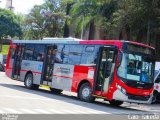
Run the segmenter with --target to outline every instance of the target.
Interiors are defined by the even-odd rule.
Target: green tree
[[[94,0],[78,0],[73,6],[72,10],[73,22],[74,22],[76,18],[77,26],[76,30],[77,34],[79,32],[83,29],[82,27],[86,28],[87,30],[88,26],[90,28],[90,32],[94,34],[94,31],[91,30],[93,30],[95,26],[101,30],[104,31],[106,31],[106,23],[111,20],[113,12],[116,10],[117,2],[117,0],[98,0],[100,1]]]
[[[20,26],[18,22],[17,16],[12,12],[8,10],[0,9],[0,39],[4,39],[2,38],[7,37],[9,36],[12,37],[16,36],[19,37],[23,34],[22,33]]]
[[[110,28],[119,30],[119,38],[123,39],[123,37],[122,33],[126,34],[127,35],[126,39],[130,40],[130,39],[149,44],[153,43],[155,42],[150,40],[153,39],[158,27],[159,27],[159,21],[160,13],[159,15],[160,5],[160,1],[158,0],[119,0],[118,4],[118,8],[117,11],[114,12],[113,17]]]
[[[42,39],[44,35],[45,36],[46,35],[44,23],[45,19],[44,18],[40,13],[41,9],[45,8],[42,6],[44,5],[36,6],[38,5],[34,6],[34,8],[32,8],[31,12],[27,15],[26,15],[24,23],[23,32],[24,30],[24,39]]]
[[[24,37],[25,39],[29,38],[30,39],[42,39],[44,37],[62,37],[63,35],[63,30],[66,17],[65,16],[64,10],[60,1],[58,1],[46,0],[44,4],[43,5],[35,6],[34,7],[31,11],[26,17],[25,19],[25,23],[24,28],[25,28]]]

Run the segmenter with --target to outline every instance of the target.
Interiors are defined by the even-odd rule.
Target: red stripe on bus
[[[67,78],[73,78],[71,77],[64,76],[52,75],[56,77]]]
[[[42,72],[30,71],[36,74],[42,74]],[[22,72],[26,72],[30,70],[28,70],[19,70]]]

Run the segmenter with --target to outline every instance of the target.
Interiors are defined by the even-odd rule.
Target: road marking
[[[12,113],[16,114],[20,114],[22,113],[14,109],[10,108],[5,108],[3,109],[8,112],[5,113]]]
[[[0,114],[6,113],[21,114],[42,114],[40,113],[45,114],[110,114],[112,113],[103,112],[103,111],[87,110],[83,110],[75,109],[71,110],[65,109],[57,109],[59,110],[55,109],[44,109],[46,110],[42,109],[37,109],[39,108],[34,109],[20,108],[16,109],[10,108],[1,108],[0,110]]]
[[[41,109],[33,109],[36,111],[40,113],[47,114],[53,114],[51,112]]]
[[[88,114],[87,111],[75,110],[77,113],[78,114]]]
[[[10,95],[0,95],[0,97],[14,98],[17,99],[24,99],[37,100],[46,100],[44,101],[48,100],[52,100],[54,99],[48,98],[43,98],[31,97],[25,96],[27,97],[22,96]],[[56,100],[55,99],[55,101],[56,101]],[[58,100],[57,99],[57,101],[58,101]]]
[[[72,114],[77,114],[77,112],[75,111],[64,109],[60,111],[64,111],[64,114],[69,114],[67,113]]]
[[[38,113],[32,110],[22,108],[22,109],[19,110],[24,112],[22,113],[26,113],[25,114],[27,113],[32,114],[38,114]]]
[[[126,112],[124,111],[122,112],[118,110],[117,112],[110,112],[110,113],[102,111],[86,109],[82,110],[76,109],[71,110],[65,109],[57,109],[59,110],[52,108],[54,109],[40,109],[36,108],[32,109],[22,108],[15,109],[11,108],[0,108],[0,114],[89,114],[87,115],[92,114],[126,114]],[[150,110],[150,112],[158,113],[158,111],[156,110]],[[134,115],[134,112],[133,113]]]
[[[0,114],[3,114],[7,112],[5,112],[0,110]]]
[[[50,109],[48,110],[55,114],[66,114],[62,111],[53,109]]]
[[[90,113],[88,114],[111,114],[111,113],[100,111],[91,110],[86,112]]]

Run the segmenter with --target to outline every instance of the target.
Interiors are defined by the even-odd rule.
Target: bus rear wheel
[[[28,75],[27,73],[24,84],[26,88],[31,89],[38,89],[39,87],[39,85],[33,84],[33,76],[30,72]]]
[[[85,102],[90,102],[94,101],[95,98],[92,96],[92,91],[89,83],[85,83],[81,85],[79,91],[78,92],[78,96],[80,99],[81,100]]]
[[[62,93],[63,90],[52,88],[50,88],[50,89],[53,94],[57,94],[57,95]]]
[[[110,103],[110,104],[114,106],[119,106],[123,104],[123,101],[113,100],[108,102]]]

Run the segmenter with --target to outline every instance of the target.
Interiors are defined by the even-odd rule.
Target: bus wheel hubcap
[[[90,89],[89,88],[85,88],[82,90],[82,94],[85,98],[89,96],[90,94]]]
[[[27,86],[31,86],[32,82],[32,80],[29,76],[29,78],[27,78]]]

